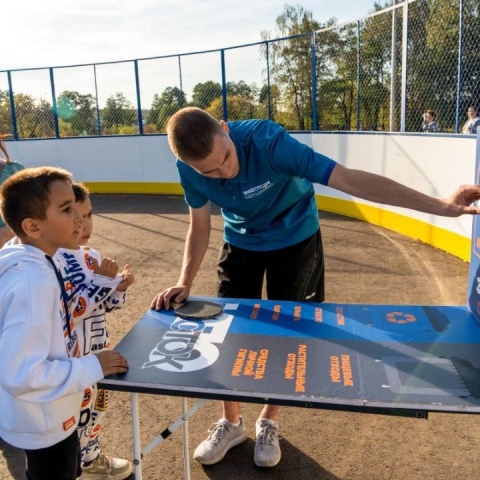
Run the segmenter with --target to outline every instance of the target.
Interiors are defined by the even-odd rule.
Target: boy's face
[[[93,228],[93,221],[92,216],[93,212],[91,202],[89,197],[87,197],[84,202],[78,203],[76,205],[82,216],[82,222],[81,227],[78,238],[78,245],[86,245],[90,238]]]
[[[44,251],[52,257],[59,248],[74,249],[78,247],[78,237],[81,227],[81,215],[75,204],[75,199],[71,185],[67,181],[57,180],[51,183],[49,196],[50,202],[46,212],[46,220],[41,220],[35,219],[30,221],[34,224],[33,229],[27,233],[31,241],[26,243],[31,243]]]
[[[208,177],[213,178],[231,179],[237,176],[239,172],[239,164],[235,146],[227,132],[225,135],[215,135],[214,140],[214,144],[212,152],[208,157],[200,161],[188,162],[189,165],[201,174]]]

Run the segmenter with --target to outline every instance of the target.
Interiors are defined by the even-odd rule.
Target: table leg
[[[142,455],[141,451],[140,428],[139,408],[138,403],[138,393],[131,393],[131,409],[132,419],[133,441],[134,460],[133,461],[134,464],[135,480],[142,480],[142,468],[141,461]]]
[[[182,426],[183,444],[184,468],[184,480],[190,480],[190,467],[189,446],[188,423],[188,418],[187,414],[188,410],[187,402],[187,398],[183,397],[181,398],[182,412],[182,418],[183,422]]]

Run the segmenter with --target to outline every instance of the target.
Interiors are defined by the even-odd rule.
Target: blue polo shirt
[[[224,220],[224,240],[237,247],[249,250],[268,251],[287,247],[302,241],[315,233],[319,229],[318,213],[315,201],[313,183],[327,184],[336,163],[293,138],[279,125],[271,121],[261,120],[231,121],[229,125],[229,134],[235,146],[240,168],[237,176],[232,179],[219,179],[206,177],[178,159],[177,164],[181,184],[185,192],[186,203],[193,208],[200,208],[210,201],[218,205],[221,209]]]

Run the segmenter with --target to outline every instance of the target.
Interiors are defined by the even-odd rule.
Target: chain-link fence
[[[273,119],[289,130],[369,130],[421,132],[424,112],[429,109],[434,111],[442,133],[461,132],[468,106],[480,102],[480,2],[476,0],[392,0],[394,5],[383,9],[375,3],[376,12],[355,21],[289,37],[212,51],[112,63],[0,72],[0,132],[11,135],[15,139],[113,135],[144,135],[164,133],[169,116],[185,106],[196,106],[206,110],[219,119],[236,120],[251,118]]]

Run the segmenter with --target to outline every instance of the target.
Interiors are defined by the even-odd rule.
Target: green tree
[[[57,112],[60,123],[60,135],[65,136],[92,135],[97,135],[97,127],[95,99],[91,94],[81,94],[75,91],[64,91],[59,96],[57,100]]]
[[[199,83],[194,86],[192,96],[192,106],[194,106],[203,109],[207,109],[214,99],[222,97],[222,89],[221,85],[217,82],[212,81],[208,81],[203,83]]]
[[[271,61],[271,75],[280,90],[282,97],[280,108],[284,111],[289,111],[294,113],[296,120],[296,129],[304,130],[312,127],[312,98],[317,92],[313,92],[311,44],[312,32],[325,26],[314,20],[311,12],[305,9],[300,5],[291,5],[285,4],[283,13],[276,18],[276,37],[297,37],[270,43]],[[262,38],[267,41],[271,36],[270,32],[262,32]],[[317,76],[323,66],[320,61],[317,65]],[[333,24],[334,20],[330,20],[327,25]]]
[[[136,110],[133,106],[122,93],[118,92],[107,99],[105,108],[101,111],[102,127],[103,133],[110,134],[118,134],[121,126],[132,126],[136,124],[138,119]],[[138,133],[138,127],[135,131]]]
[[[0,133],[6,134],[7,133],[13,133],[10,103],[9,93],[8,89],[4,91],[0,90]]]
[[[229,121],[236,120],[243,120],[255,118],[256,114],[256,106],[252,101],[242,96],[236,95],[231,95],[227,97],[227,103],[228,119]],[[219,120],[223,118],[223,103],[222,98],[218,98],[213,100],[210,106],[205,110]]]
[[[166,127],[166,123],[171,116],[186,105],[186,97],[183,91],[176,87],[167,87],[161,95],[155,94],[153,98],[152,104],[146,119],[148,125],[155,125],[155,132],[164,132]]]
[[[46,138],[55,136],[52,105],[44,99],[37,101],[30,95],[18,93],[14,96],[14,100],[18,134],[20,138]]]

